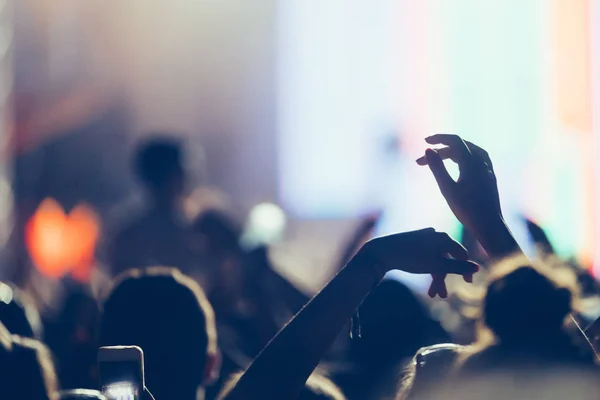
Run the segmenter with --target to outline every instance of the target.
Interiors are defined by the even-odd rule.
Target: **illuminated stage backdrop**
[[[279,12],[280,198],[287,210],[301,218],[330,218],[354,216],[383,207],[388,215],[381,228],[382,232],[430,226],[456,233],[459,226],[446,207],[428,171],[413,162],[427,148],[422,139],[433,133],[456,132],[488,149],[495,161],[505,212],[518,237],[524,239],[523,214],[543,224],[561,254],[576,255],[591,264],[598,246],[597,179],[594,151],[598,129],[593,122],[593,86],[598,68],[591,69],[600,35],[591,31],[593,16],[599,13],[588,0],[513,0],[497,1],[463,0],[456,2],[440,0],[376,0],[368,2],[337,0],[281,0]]]

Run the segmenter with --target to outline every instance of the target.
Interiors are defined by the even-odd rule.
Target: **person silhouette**
[[[199,264],[199,253],[195,250],[189,222],[184,216],[182,204],[186,188],[186,178],[181,143],[175,139],[159,135],[140,143],[134,154],[134,171],[148,195],[149,207],[137,218],[117,232],[109,246],[108,260],[111,272],[115,275],[129,268],[157,265],[176,266],[188,274]]]
[[[204,399],[204,388],[212,384],[218,377],[220,369],[220,354],[218,348],[214,312],[203,291],[195,281],[174,268],[158,267],[151,267],[144,269],[130,269],[117,277],[114,286],[102,303],[102,314],[99,326],[99,334],[100,344],[104,346],[127,345],[135,345],[144,349],[145,375],[148,388],[157,399]]]

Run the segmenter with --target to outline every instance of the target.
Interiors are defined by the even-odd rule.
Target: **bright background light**
[[[30,131],[18,137],[19,150],[35,154],[14,173],[20,180],[18,196],[32,196],[32,211],[45,197],[67,196],[69,205],[88,198],[105,222],[114,217],[112,206],[135,198],[136,187],[128,176],[130,146],[143,132],[166,129],[186,139],[197,181],[223,189],[244,216],[260,202],[278,204],[286,214],[284,238],[279,243],[282,271],[313,290],[328,278],[343,241],[360,215],[382,208],[385,212],[379,233],[432,226],[456,235],[458,228],[426,168],[418,168],[413,161],[425,151],[424,136],[440,132],[456,132],[488,149],[495,160],[506,214],[517,236],[525,243],[521,214],[528,215],[546,227],[561,255],[577,255],[590,265],[598,242],[600,183],[596,159],[599,107],[600,2],[589,0],[370,0],[221,0],[213,2],[192,0],[132,0],[116,4],[100,0],[21,0],[11,3],[16,10],[12,30],[3,7],[0,13],[0,56],[5,42],[11,45],[6,57],[0,57],[0,117],[10,112],[1,101],[7,91],[26,105],[14,124]],[[123,128],[109,128],[120,136],[92,135],[85,143],[77,142],[82,121],[104,117],[107,106],[123,109]],[[46,152],[43,145],[57,140],[62,143],[72,140],[81,151]],[[94,182],[87,190],[68,184],[63,159],[81,182]],[[0,221],[11,205],[3,201],[0,181]],[[2,117],[0,123],[9,130],[12,122]],[[50,185],[41,192],[38,181]],[[17,218],[17,226],[28,219]]]
[[[422,138],[437,132],[457,133],[489,150],[495,162],[505,213],[519,238],[525,238],[521,215],[532,217],[547,228],[561,255],[577,255],[590,264],[597,249],[594,138],[592,91],[592,45],[600,41],[600,36],[590,33],[594,10],[587,0],[513,0],[497,1],[463,0],[456,2],[440,0],[375,0],[367,2],[336,0],[288,0],[279,2],[278,28],[279,40],[279,193],[285,208],[299,218],[334,218],[353,217],[383,207],[387,214],[381,228],[382,233],[430,226],[456,233],[459,226],[446,207],[428,171],[413,163],[427,148]],[[394,138],[400,144],[398,155],[389,150]]]
[[[261,203],[252,208],[247,219],[245,232],[242,240],[246,246],[251,247],[262,245],[268,245],[273,243],[282,238],[286,227],[286,217],[283,211],[276,204],[270,203]]]

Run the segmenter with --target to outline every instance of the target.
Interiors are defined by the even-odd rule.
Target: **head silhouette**
[[[35,399],[44,400],[54,399],[58,389],[55,371],[48,351],[42,343],[32,339],[11,335],[5,327],[0,322],[0,398],[7,400]]]
[[[217,258],[222,258],[230,256],[239,257],[242,252],[240,245],[240,239],[242,235],[242,229],[233,217],[224,212],[219,210],[209,209],[197,216],[193,222],[193,226],[194,232],[202,236],[206,242],[208,253]]]
[[[185,189],[185,175],[183,163],[181,146],[180,142],[175,139],[164,136],[155,135],[154,139],[149,139],[140,143],[135,153],[134,162],[134,168],[137,176],[149,192],[159,204],[168,203],[172,203],[178,199],[183,193]]]
[[[144,350],[146,381],[150,390],[158,398],[196,399],[196,394],[200,388],[215,378],[217,364],[216,332],[213,311],[204,294],[197,283],[177,270],[163,267],[155,267],[144,270],[136,269],[128,271],[117,277],[114,288],[104,303],[101,320],[100,336],[102,345],[138,345]]]
[[[549,335],[553,336],[561,332],[566,317],[571,310],[572,295],[568,288],[561,287],[550,278],[531,266],[521,266],[504,275],[494,279],[489,283],[484,302],[483,312],[485,325],[489,328],[502,343],[527,343],[539,341],[543,337]]]
[[[40,316],[35,306],[25,293],[12,284],[0,282],[0,321],[12,334],[35,339],[41,339],[42,333],[42,326]]]
[[[445,343],[422,348],[418,350],[412,360],[405,369],[404,374],[396,400],[402,400],[425,397],[424,394],[433,390],[449,376],[453,369],[453,365],[463,348],[463,346],[450,343]]]
[[[492,270],[483,306],[482,328],[479,342],[474,345],[461,362],[460,372],[467,374],[485,374],[495,371],[515,373],[519,371],[572,366],[587,368],[593,365],[594,357],[590,348],[577,343],[566,326],[566,318],[572,310],[573,293],[571,289],[576,279],[572,273],[563,275],[560,269],[550,269],[543,265],[533,265],[520,259],[506,260]]]

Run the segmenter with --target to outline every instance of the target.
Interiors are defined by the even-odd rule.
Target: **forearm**
[[[228,396],[226,400],[269,399],[277,400],[297,398],[306,381],[342,329],[365,297],[383,278],[383,272],[377,271],[374,265],[368,265],[367,261],[356,257],[288,323],[257,357]]]

